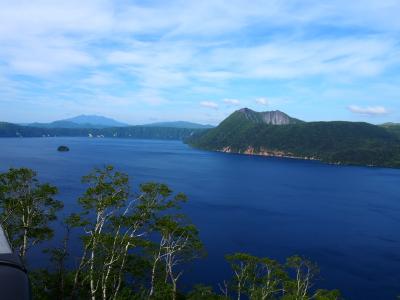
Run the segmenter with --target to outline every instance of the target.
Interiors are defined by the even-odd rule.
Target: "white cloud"
[[[240,100],[236,99],[233,99],[227,98],[222,100],[224,101],[223,102],[230,105],[234,105],[235,106],[240,105]]]
[[[288,0],[268,2],[257,0],[251,2],[238,0],[228,1],[172,1],[168,6],[160,2],[153,5],[141,5],[136,2],[117,4],[109,0],[68,1],[64,2],[45,0],[1,2],[0,21],[0,59],[6,60],[12,70],[30,75],[59,72],[76,67],[87,67],[90,60],[96,59],[124,67],[136,67],[130,70],[144,81],[146,86],[156,87],[158,79],[149,84],[149,73],[154,75],[161,74],[163,83],[159,84],[162,89],[170,83],[165,81],[165,72],[173,75],[172,83],[186,84],[190,78],[213,81],[222,81],[234,78],[298,78],[306,76],[346,73],[356,76],[378,74],[392,62],[400,58],[392,53],[397,47],[397,41],[389,36],[366,35],[355,38],[332,37],[328,39],[304,40],[302,36],[292,35],[279,36],[244,47],[236,40],[235,33],[259,25],[266,29],[280,27],[290,28],[300,26],[306,27],[317,25],[344,26],[337,23],[353,26],[357,24],[375,29],[377,24],[386,24],[385,28],[400,28],[400,22],[397,17],[390,18],[400,6],[396,1],[355,0],[350,3],[340,0],[328,5],[308,0],[303,3]],[[115,46],[108,49],[102,49],[101,45],[104,41]],[[55,39],[64,39],[63,43],[54,44]],[[151,39],[138,39],[148,34]],[[217,35],[226,35],[223,40]]]
[[[389,112],[385,107],[381,106],[373,106],[361,107],[356,105],[352,105],[348,107],[349,110],[354,113],[366,115],[384,115],[389,113]]]
[[[103,91],[119,99],[120,94],[138,96],[133,98],[122,96],[125,101],[156,104],[169,102],[165,98],[181,98],[183,91],[196,91],[205,99],[222,99],[236,92],[236,85],[252,83],[256,89],[275,80],[292,82],[299,81],[319,82],[329,88],[332,81],[340,79],[349,83],[349,91],[357,81],[370,78],[376,82],[389,71],[397,70],[400,65],[400,46],[398,42],[400,1],[392,0],[334,0],[329,2],[312,0],[249,1],[243,0],[165,1],[154,1],[144,4],[140,1],[86,0],[55,1],[51,0],[0,0],[0,62],[2,77],[17,84],[24,74],[39,80],[41,91],[52,99],[59,99],[62,92],[70,94],[73,88],[88,84],[84,90],[106,88],[118,81],[128,90]],[[6,92],[0,92],[0,98],[37,98],[28,97],[25,90],[13,89],[14,97],[9,89],[15,84],[10,84]],[[84,103],[85,95],[76,90],[73,98]],[[262,105],[275,104],[274,100],[257,102]],[[216,104],[207,107],[217,108],[219,104],[209,101],[202,101]],[[393,80],[391,87],[398,86],[398,80]],[[236,105],[235,101],[222,101],[227,104]],[[279,97],[287,97],[285,89]],[[96,90],[101,98],[101,91]]]
[[[214,109],[218,109],[218,104],[214,102],[210,101],[203,101],[199,103],[201,104],[200,105],[203,107]]]
[[[379,75],[389,66],[400,63],[400,51],[396,44],[396,40],[388,37],[354,37],[338,38],[300,39],[294,37],[290,38],[281,38],[265,42],[255,46],[247,47],[235,46],[213,48],[209,56],[204,58],[207,62],[206,66],[213,69],[222,70],[229,68],[231,78],[268,79],[288,79],[315,76],[333,77],[344,76],[353,78],[368,77]]]
[[[48,39],[43,43],[34,39],[26,39],[16,44],[11,45],[7,43],[3,44],[0,50],[0,60],[5,61],[9,71],[18,74],[37,76],[43,76],[73,69],[77,67],[88,67],[95,66],[96,63],[92,56],[74,45],[70,40],[63,38],[55,37],[57,38],[48,37]]]
[[[268,99],[264,98],[266,97],[261,97],[259,98],[258,98],[254,101],[256,101],[256,103],[266,106],[270,104],[269,103]]]

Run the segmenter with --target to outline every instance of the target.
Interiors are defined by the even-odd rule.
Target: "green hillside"
[[[248,118],[242,109],[235,112],[226,119],[216,128],[195,135],[186,141],[191,145],[202,149],[238,153],[261,154],[275,156],[284,156],[315,159],[331,163],[400,167],[400,140],[393,132],[382,127],[366,123],[354,122],[298,122],[286,125],[270,125]]]
[[[385,128],[390,132],[394,134],[400,139],[400,124],[398,123],[386,123],[382,125],[381,126]]]

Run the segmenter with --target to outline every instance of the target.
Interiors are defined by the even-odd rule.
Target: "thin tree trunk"
[[[87,254],[88,248],[87,244],[84,249],[84,251],[78,268],[75,274],[73,287],[72,294],[74,295],[77,290],[79,276],[81,271],[83,267],[86,262],[85,262]]]
[[[126,259],[128,252],[130,244],[128,243],[125,248],[125,250],[120,267],[120,269],[118,275],[118,282],[116,287],[114,293],[113,299],[116,299],[117,296],[121,286],[122,280],[122,273],[125,265]]]
[[[91,253],[90,271],[90,281],[91,299],[94,300],[96,299],[95,294],[94,279],[94,250],[92,250]],[[93,246],[94,248],[94,245]]]
[[[151,285],[149,294],[149,298],[150,300],[153,295],[154,293],[154,288],[155,276],[156,266],[158,262],[159,258],[159,255],[154,261],[152,269],[151,280]]]
[[[172,280],[173,287],[173,291],[172,300],[176,300],[177,288],[176,280]]]
[[[28,231],[26,227],[25,226],[23,237],[23,245],[21,251],[21,253],[20,254],[23,261],[25,260],[26,251],[27,247],[27,239]]]

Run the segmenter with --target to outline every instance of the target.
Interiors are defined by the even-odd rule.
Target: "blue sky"
[[[223,1],[219,0],[183,1],[31,0],[0,0],[0,120],[12,122],[52,121],[80,114],[95,114],[107,116],[132,124],[160,121],[183,120],[216,124],[233,111],[242,107],[249,107],[259,111],[280,109],[295,117],[306,120],[348,120],[378,123],[389,121],[400,123],[400,0],[342,0],[320,1],[315,0]]]

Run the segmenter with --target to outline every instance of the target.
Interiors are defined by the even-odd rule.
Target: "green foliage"
[[[194,286],[193,290],[188,293],[186,299],[189,300],[227,300],[228,298],[222,295],[218,295],[218,294],[214,292],[213,288],[209,286],[205,286],[201,284]]]
[[[318,273],[316,265],[306,259],[299,256],[293,256],[288,258],[286,264],[282,265],[275,261],[268,258],[260,258],[244,253],[236,253],[231,255],[227,255],[226,259],[231,266],[233,273],[233,277],[230,283],[231,294],[235,294],[237,299],[241,299],[244,295],[246,299],[252,300],[269,299],[300,300],[316,299],[333,300],[342,299],[339,291],[335,290],[331,291],[321,290],[314,291],[315,277]]]
[[[183,270],[178,268],[181,264],[186,263],[196,258],[201,257],[204,253],[203,245],[198,235],[198,232],[195,226],[187,223],[184,217],[180,215],[167,215],[158,218],[154,225],[154,230],[159,233],[160,237],[159,243],[153,245],[152,256],[153,267],[151,273],[151,283],[149,295],[150,298],[160,298],[160,290],[167,293],[162,295],[164,299],[169,293],[173,300],[178,297],[177,282],[183,274]],[[160,277],[162,280],[155,280]],[[160,284],[164,288],[160,289]]]
[[[384,128],[386,128],[386,130],[397,136],[400,140],[400,124],[398,123],[386,123],[382,125],[380,125]]]
[[[239,294],[237,295],[244,294],[250,299],[270,299],[282,293],[283,289],[282,281],[283,282],[286,274],[283,271],[282,267],[275,261],[268,258],[259,258],[243,253],[237,253],[235,254],[226,256],[226,260],[229,262],[234,273],[233,282],[233,288]]]
[[[30,169],[24,168],[18,169],[11,169],[7,172],[0,175],[0,224],[4,229],[13,248],[17,250],[20,257],[24,259],[29,248],[36,244],[50,239],[53,235],[53,231],[49,225],[50,222],[56,220],[56,212],[63,207],[62,203],[53,198],[57,192],[57,188],[47,184],[40,184],[36,177],[36,173]]]
[[[314,297],[313,299],[320,300],[333,300],[342,299],[341,294],[339,290],[329,290],[331,291],[323,290],[320,289],[315,292]]]
[[[123,207],[128,197],[129,193],[128,176],[125,174],[118,172],[113,172],[113,166],[107,166],[104,170],[96,169],[91,174],[84,176],[82,182],[89,185],[83,197],[80,198],[78,202],[83,208],[82,214],[85,215],[93,211],[102,213],[106,213],[106,210],[114,210]],[[88,222],[94,221],[89,218],[87,218]]]
[[[347,164],[383,166],[392,167],[400,167],[400,139],[391,131],[385,128],[366,123],[352,122],[303,122],[287,125],[267,125],[244,118],[242,112],[238,111],[227,118],[217,127],[194,135],[185,140],[191,145],[203,149],[221,151],[228,148],[235,153],[243,153],[252,148],[255,154],[263,152],[272,155],[317,159],[325,162]]]
[[[129,180],[126,174],[115,171],[111,165],[102,169],[98,169],[83,178],[83,183],[89,186],[82,197],[78,201],[82,208],[81,213],[71,215],[67,222],[76,228],[80,228],[83,251],[75,276],[73,290],[87,289],[91,298],[115,299],[123,290],[126,294],[127,275],[129,279],[129,284],[134,286],[137,293],[143,293],[149,283],[145,278],[146,271],[153,270],[151,280],[153,298],[166,293],[174,298],[178,294],[176,283],[179,277],[174,274],[177,263],[189,258],[189,252],[197,247],[197,231],[193,225],[187,224],[183,226],[178,222],[179,217],[166,213],[170,210],[176,211],[182,203],[186,201],[186,197],[182,194],[173,195],[171,190],[166,185],[151,182],[140,185],[139,193],[135,195],[130,192]],[[156,263],[150,259],[146,261],[140,253],[149,252],[154,246],[155,242],[148,237],[153,236],[158,232],[162,241],[167,241],[169,247],[162,259],[157,259]],[[167,262],[173,262],[168,268],[168,278],[159,276],[158,269],[167,270]],[[182,244],[183,239],[188,243]],[[168,251],[174,249],[173,253]]]

